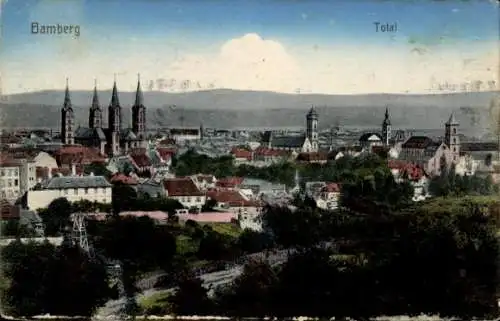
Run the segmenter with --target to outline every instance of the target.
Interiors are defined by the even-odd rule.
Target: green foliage
[[[108,179],[111,175],[111,172],[107,169],[106,164],[101,162],[94,162],[84,167],[84,173],[88,175],[92,173],[96,176],[104,176]]]
[[[70,225],[70,216],[72,212],[72,206],[70,202],[65,198],[58,198],[51,202],[47,208],[39,210],[38,213],[42,219],[45,227],[45,235],[50,236],[54,236],[61,235],[66,227]]]
[[[169,263],[176,252],[176,241],[167,226],[156,225],[154,221],[148,217],[121,217],[110,217],[100,228],[93,237],[94,244],[97,251],[101,251],[108,257],[126,262],[135,270],[147,270],[164,266]]]
[[[488,195],[499,194],[498,185],[493,184],[491,176],[484,177],[476,175],[468,176],[467,175],[463,176],[456,174],[453,169],[449,171],[443,171],[441,175],[431,179],[429,186],[429,192],[434,196],[438,197],[474,195]]]
[[[204,288],[201,280],[189,273],[185,273],[179,277],[177,284],[178,288],[175,294],[168,299],[172,307],[172,312],[177,315],[210,315],[214,308],[214,304],[209,298],[207,289]]]
[[[89,316],[101,305],[108,299],[109,292],[105,267],[96,262],[90,261],[88,257],[77,248],[55,247],[48,242],[39,244],[35,243],[29,243],[13,242],[2,250],[2,256],[5,276],[11,281],[3,297],[7,314],[22,316],[29,316],[46,313],[57,315],[70,315]]]
[[[4,237],[9,237],[20,238],[31,237],[35,235],[34,231],[30,229],[25,225],[20,224],[19,220],[15,219],[9,219],[11,220],[1,221],[1,228],[2,230],[1,235]]]

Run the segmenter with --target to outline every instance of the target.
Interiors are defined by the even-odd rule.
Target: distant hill
[[[344,126],[377,126],[381,123],[385,106],[389,106],[394,127],[417,128],[440,128],[453,109],[464,127],[484,129],[488,122],[487,108],[495,92],[483,92],[423,95],[376,94],[358,95],[285,94],[269,92],[245,91],[219,89],[215,90],[184,93],[144,92],[144,97],[147,108],[148,127],[180,125],[182,117],[184,126],[198,126],[201,122],[207,127],[269,127],[300,126],[304,125],[304,116],[311,105],[316,105],[320,116],[320,127],[331,127],[338,121]],[[43,91],[12,95],[2,97],[1,114],[2,127],[58,127],[60,122],[60,109],[64,95],[64,91]],[[88,121],[88,109],[93,91],[71,91],[71,97],[75,110],[77,122],[84,126]],[[133,92],[120,92],[120,101],[124,109],[124,122],[130,122],[130,108],[135,97]],[[100,91],[99,97],[103,107],[108,107],[111,91]],[[108,108],[104,108],[105,120]]]

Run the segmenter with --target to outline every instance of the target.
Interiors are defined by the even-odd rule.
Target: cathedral
[[[140,80],[138,79],[135,101],[132,107],[132,128],[122,129],[122,108],[119,101],[116,80],[114,82],[110,104],[108,108],[108,128],[103,128],[103,111],[99,102],[97,90],[97,85],[94,86],[94,91],[89,113],[89,120],[88,127],[82,127],[74,128],[75,119],[69,92],[69,87],[67,81],[63,107],[61,111],[61,139],[63,144],[67,145],[80,144],[85,146],[98,148],[102,154],[107,154],[111,156],[119,155],[123,153],[127,153],[130,148],[147,147],[146,124],[146,110],[143,100],[143,95],[140,84]]]

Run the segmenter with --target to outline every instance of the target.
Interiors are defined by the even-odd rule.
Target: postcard
[[[205,1],[153,0],[0,0],[1,25],[0,58],[0,186],[1,314],[6,317],[62,316],[89,319],[159,316],[217,316],[226,318],[267,317],[347,317],[364,320],[381,316],[421,315],[488,319],[498,317],[500,206],[500,14],[499,1],[311,1],[209,0]]]

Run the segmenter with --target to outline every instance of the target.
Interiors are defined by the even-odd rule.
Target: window
[[[19,182],[16,178],[14,181],[14,186],[18,186],[19,184]]]
[[[66,189],[64,189],[64,194],[67,195],[68,195],[68,190]]]
[[[1,176],[5,176],[5,171],[2,169],[0,172],[0,174]]]
[[[19,175],[19,170],[17,169],[14,170],[14,175],[17,176]]]
[[[88,188],[85,188],[85,194],[88,194]]]
[[[8,187],[12,187],[12,183],[13,183],[11,179],[9,179],[8,182]]]
[[[98,192],[98,188],[94,188],[94,193],[97,194]]]
[[[106,203],[106,199],[102,199],[102,203]]]
[[[74,188],[76,189],[73,189],[75,195],[78,195],[78,189]]]
[[[196,197],[196,202],[201,202],[201,197],[197,196],[199,197]]]
[[[455,135],[457,132],[456,128],[453,128],[453,134]]]
[[[8,176],[13,176],[13,170],[8,170]]]
[[[453,138],[453,144],[456,144],[456,138]]]

